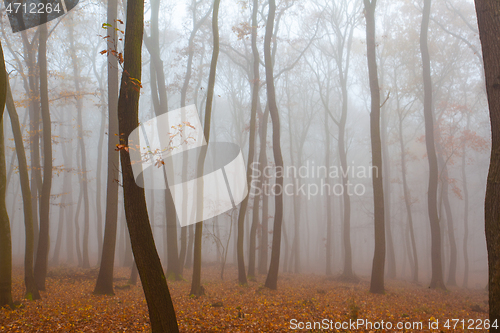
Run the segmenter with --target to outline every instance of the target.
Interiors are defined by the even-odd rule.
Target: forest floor
[[[485,332],[484,321],[487,317],[487,292],[483,290],[471,290],[453,289],[446,291],[431,290],[426,287],[402,281],[387,281],[385,295],[375,295],[368,292],[369,282],[366,278],[355,284],[342,282],[317,275],[280,274],[277,291],[271,291],[263,287],[265,276],[259,276],[247,286],[238,286],[236,268],[231,266],[226,269],[225,280],[221,282],[219,268],[213,266],[203,268],[202,280],[207,295],[197,298],[189,297],[190,280],[169,283],[181,332],[327,332],[463,332],[461,319],[476,332]],[[22,299],[24,290],[22,268],[15,268],[13,275],[13,297],[19,302],[16,310],[0,308],[0,332],[135,332],[150,331],[147,308],[140,283],[135,286],[127,285],[130,269],[117,269],[115,281],[115,296],[97,296],[92,294],[97,273],[97,269],[89,270],[70,268],[52,268],[47,279],[47,291],[42,293],[43,300],[31,301]],[[390,330],[375,330],[383,319],[386,329],[389,322],[394,327]],[[398,323],[417,326],[412,329],[395,329]],[[362,325],[352,329],[356,320],[365,320]],[[319,322],[314,329],[307,329],[314,321]],[[189,277],[192,271],[184,270],[184,276]],[[373,329],[368,326],[367,321],[371,321]],[[429,329],[429,325],[435,326],[439,329]]]

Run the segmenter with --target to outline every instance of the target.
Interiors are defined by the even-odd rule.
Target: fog
[[[246,168],[250,166],[246,211],[240,212],[243,202],[219,215],[203,221],[201,268],[231,273],[238,264],[238,214],[244,214],[243,239],[244,264],[247,268],[253,251],[253,276],[266,274],[271,257],[277,195],[283,195],[283,216],[278,274],[333,276],[341,281],[369,280],[373,268],[375,242],[373,177],[382,178],[385,231],[385,280],[414,282],[427,288],[432,278],[431,233],[428,206],[429,167],[424,114],[425,99],[420,39],[422,1],[378,1],[376,11],[376,56],[380,101],[380,130],[382,169],[373,164],[370,126],[371,102],[363,1],[284,1],[278,1],[271,49],[283,168],[275,163],[272,112],[269,116],[264,49],[268,2],[258,2],[256,29],[252,29],[252,1],[222,1],[219,13],[220,44],[210,123],[210,143],[227,142],[239,145]],[[109,130],[108,97],[108,53],[123,57],[127,4],[118,2],[116,50],[110,50],[106,3],[98,1],[82,1],[66,15],[47,23],[48,94],[52,136],[52,181],[50,191],[48,271],[64,267],[99,268],[106,220],[108,138],[122,135]],[[427,41],[430,58],[434,144],[438,163],[437,205],[440,232],[443,279],[447,287],[484,290],[488,282],[487,256],[484,225],[484,204],[490,149],[490,130],[480,43],[473,1],[447,0],[432,3]],[[142,57],[142,76],[136,86],[140,89],[139,124],[153,119],[162,89],[153,55],[157,37],[169,112],[194,104],[206,132],[205,113],[213,47],[211,2],[196,1],[160,2],[158,34],[155,38],[152,3],[146,0]],[[42,121],[30,115],[30,105],[39,103],[39,64],[29,71],[28,53],[38,60],[39,28],[12,34],[7,15],[2,15],[3,50],[13,98],[19,116],[30,177],[36,248],[40,223],[38,202],[43,189],[36,177],[45,177]],[[163,267],[166,271],[169,251],[185,252],[181,264],[185,278],[193,265],[194,225],[182,227],[179,220],[173,235],[167,221],[166,190],[150,188],[144,180],[147,210],[154,240]],[[22,266],[25,258],[25,228],[19,170],[10,118],[4,115],[7,177],[6,202],[11,228],[13,266]],[[133,257],[125,214],[122,172],[118,172],[118,207],[115,267],[133,267]],[[259,78],[254,77],[252,31],[256,30]],[[253,83],[258,87],[254,130],[251,118]],[[247,163],[252,132],[255,138],[251,161]],[[34,74],[36,92],[30,91],[30,78]],[[118,69],[121,78],[124,67],[120,61]],[[174,251],[168,239],[175,239]],[[283,176],[283,186],[275,181]]]

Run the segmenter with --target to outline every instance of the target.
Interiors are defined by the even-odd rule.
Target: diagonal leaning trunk
[[[147,210],[144,189],[135,184],[130,155],[127,149],[120,149],[120,156],[122,173],[125,213],[133,252],[148,307],[152,332],[178,332],[176,317],[163,269],[155,246]],[[127,14],[124,55],[124,70],[122,76],[118,105],[119,137],[121,144],[128,145],[128,139],[132,145],[140,141],[136,138],[129,138],[129,134],[139,126],[138,116],[139,106],[140,86],[133,84],[141,81],[141,60],[142,40],[144,24],[144,1],[130,0],[127,3]]]

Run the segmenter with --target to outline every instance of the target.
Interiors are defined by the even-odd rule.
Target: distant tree
[[[118,118],[117,114],[118,102],[118,56],[111,51],[116,51],[117,37],[116,31],[117,21],[117,0],[109,0],[107,10],[107,35],[109,36],[107,40],[108,84],[108,112],[109,116],[107,154],[107,176],[105,225],[103,247],[100,265],[99,273],[94,291],[95,294],[114,294],[113,285],[113,274],[116,244],[118,205],[118,186],[119,154],[116,150],[116,146],[119,142],[116,134],[118,134]]]
[[[484,68],[491,123],[492,145],[485,200],[485,229],[488,254],[489,280],[489,316],[490,322],[500,325],[500,271],[500,230],[499,226],[500,216],[500,101],[500,58],[500,44],[497,39],[500,34],[500,22],[497,17],[500,12],[500,2],[489,0],[476,0],[475,4],[480,37],[483,55]],[[489,332],[500,332],[500,328],[491,328]]]
[[[0,307],[7,305],[11,306],[13,304],[12,297],[12,249],[10,227],[9,219],[5,202],[6,188],[6,177],[5,152],[3,126],[3,115],[6,103],[7,89],[7,76],[2,46],[0,41]]]
[[[34,242],[33,219],[31,201],[31,193],[29,183],[29,177],[24,145],[18,116],[8,80],[7,81],[7,97],[6,104],[11,122],[19,168],[21,191],[22,191],[24,214],[25,236],[25,250],[24,271],[25,293],[26,297],[36,300],[41,298],[35,282],[33,273],[34,251]]]
[[[252,64],[253,69],[252,74],[252,97],[250,115],[249,149],[247,161],[247,171],[246,178],[248,186],[250,187],[252,171],[251,166],[253,162],[255,153],[257,106],[259,102],[259,55],[257,47],[257,24],[258,2],[254,0],[252,8],[252,27],[251,38],[253,59]],[[238,262],[238,282],[242,285],[247,284],[245,268],[243,243],[244,237],[244,223],[250,194],[241,202],[238,218],[237,256]],[[255,258],[255,234],[256,226],[253,222],[250,238],[250,254]],[[255,275],[255,260],[252,260],[252,270],[248,277],[253,278]],[[254,199],[254,205],[256,204]]]
[[[373,191],[374,201],[375,246],[370,288],[370,292],[375,293],[384,293],[384,273],[386,245],[385,240],[384,199],[382,171],[383,171],[380,126],[380,90],[378,80],[376,57],[375,24],[375,16],[376,0],[364,0],[366,27],[367,58],[368,64],[371,98],[370,128],[372,155],[372,163],[374,167],[372,170]]]
[[[431,0],[424,0],[420,38],[420,47],[422,58],[424,94],[425,139],[429,166],[428,201],[428,209],[431,231],[431,247],[432,275],[430,288],[436,288],[445,289],[441,256],[441,232],[439,222],[437,203],[438,167],[434,135],[434,120],[432,98],[433,93],[430,64],[430,59],[427,42],[429,20],[430,14]]]
[[[42,124],[43,134],[42,133],[43,149],[43,178],[39,200],[39,208],[40,226],[38,246],[34,268],[35,281],[39,290],[45,291],[45,281],[47,272],[48,258],[50,244],[49,240],[50,198],[52,182],[52,147],[51,120],[49,107],[48,84],[47,53],[47,42],[48,36],[47,23],[40,26],[38,62],[40,77],[40,100]],[[46,19],[47,12],[41,15],[41,20]]]
[[[272,121],[273,135],[273,152],[276,168],[279,170],[283,168],[283,159],[281,150],[280,135],[280,120],[276,100],[273,72],[273,65],[271,53],[271,39],[273,35],[274,24],[276,8],[276,4],[274,0],[269,0],[269,7],[264,40],[264,55],[268,105]],[[281,238],[283,215],[283,193],[281,191],[275,195],[275,212],[272,247],[271,260],[268,273],[265,284],[267,288],[275,290],[277,289],[280,256]],[[283,189],[283,175],[280,173],[276,178],[276,187]]]
[[[145,37],[145,44],[151,56],[151,64],[150,68],[151,78],[151,93],[156,117],[168,112],[167,91],[165,81],[165,76],[163,66],[163,61],[161,60],[159,36],[159,24],[160,0],[155,0],[151,2],[152,9],[151,22],[151,33],[149,37]],[[167,268],[166,270],[167,278],[172,278],[176,280],[182,280],[182,274],[179,259],[177,235],[177,219],[176,210],[171,192],[167,183],[164,193],[164,198],[166,214],[166,226],[165,230],[166,234],[167,256]],[[165,167],[169,167],[169,159]]]
[[[125,212],[132,248],[148,306],[152,332],[178,332],[176,317],[166,280],[155,245],[148,215],[144,190],[135,183],[128,146],[129,142],[139,142],[138,138],[129,138],[130,133],[139,126],[138,116],[141,73],[141,57],[144,22],[144,1],[127,1],[127,8],[123,71],[118,102],[119,137],[121,146],[117,147],[120,151]]]
[[[219,52],[219,39],[218,16],[220,0],[215,0],[214,2],[212,20],[213,48],[207,92],[204,122],[204,136],[208,145],[210,136],[211,115],[216,75],[217,63]],[[193,256],[193,268],[192,281],[190,295],[200,296],[200,295],[204,294],[204,289],[201,285],[201,264],[202,244],[203,222],[198,222],[195,227],[194,251]],[[200,157],[200,162],[198,168],[198,174],[203,174],[200,170],[202,171],[203,165],[205,158],[202,153]]]
[[[69,22],[68,32],[70,44],[70,53],[73,70],[73,78],[75,89],[75,95],[77,110],[77,124],[78,128],[77,133],[77,140],[81,157],[80,163],[81,183],[83,193],[84,215],[83,239],[82,250],[82,268],[90,268],[89,253],[89,235],[90,221],[88,184],[87,159],[86,148],[84,140],[83,106],[83,102],[81,94],[81,86],[80,71],[76,51],[76,47],[74,37],[74,22]]]

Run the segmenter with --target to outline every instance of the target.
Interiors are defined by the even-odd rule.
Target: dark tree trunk
[[[273,72],[273,66],[271,54],[271,39],[273,34],[276,5],[275,0],[269,0],[269,11],[266,25],[266,29],[264,41],[264,52],[267,92],[268,104],[273,126],[273,152],[275,164],[277,169],[283,168],[283,161],[280,140],[280,123],[279,114],[276,101]],[[283,213],[283,193],[275,194],[275,210],[273,234],[271,260],[268,273],[265,284],[266,287],[275,290],[277,289],[280,255],[281,240]],[[279,174],[276,178],[276,184],[278,188],[283,188],[283,175]]]
[[[420,37],[420,48],[422,56],[423,70],[424,98],[425,139],[429,166],[428,201],[428,209],[431,231],[431,247],[432,275],[430,288],[436,288],[445,289],[443,274],[441,255],[441,234],[439,222],[437,203],[438,167],[435,145],[434,134],[434,118],[432,106],[432,83],[430,69],[430,59],[427,42],[428,29],[430,13],[431,0],[424,0],[423,14]]]
[[[500,2],[488,0],[476,0],[475,2],[479,32],[483,54],[484,68],[491,123],[492,146],[485,201],[485,227],[488,256],[489,278],[488,282],[489,290],[489,318],[491,323],[499,324],[500,320],[500,278],[500,232],[499,228],[500,214],[500,174],[500,61],[500,44],[497,39],[500,34],[500,22],[497,17],[500,10]],[[491,328],[489,332],[499,332],[500,328]]]
[[[384,197],[382,172],[383,172],[380,130],[380,93],[377,70],[376,57],[375,24],[375,16],[376,0],[364,0],[366,24],[367,53],[371,98],[370,128],[372,155],[372,175],[374,203],[374,218],[375,240],[375,246],[370,288],[370,292],[375,293],[384,293],[384,271],[386,246],[385,242]]]
[[[47,37],[48,39],[47,25],[42,25],[40,28],[38,64],[40,72],[40,96],[43,134],[43,181],[39,200],[40,222],[39,240],[34,270],[35,281],[39,290],[45,291],[45,280],[47,272],[47,265],[50,242],[49,241],[49,221],[50,197],[52,178],[52,162],[51,131],[51,123],[49,106],[48,91],[47,51]]]
[[[269,197],[264,193],[262,193],[261,198],[262,198],[261,227],[261,236],[259,246],[259,255],[258,272],[261,274],[267,274],[268,270],[268,252],[269,246],[268,215]],[[263,187],[265,180],[264,172],[264,167],[267,166],[267,132],[269,112],[269,108],[266,106],[262,121],[259,136],[260,136],[259,169],[260,173],[259,186]]]
[[[10,228],[10,224],[5,203],[6,193],[6,176],[5,153],[3,126],[3,116],[6,102],[7,90],[7,75],[4,60],[3,49],[0,41],[0,307],[7,305],[12,306],[13,303],[12,298],[12,249]]]
[[[38,82],[37,81],[39,75],[36,64],[35,57],[35,38],[29,43],[26,31],[22,31],[21,36],[23,41],[25,58],[28,69],[28,89],[27,94],[30,98],[29,108],[30,126],[30,143],[31,189],[31,199],[33,222],[35,255],[38,248],[39,231],[38,208],[38,196],[42,185],[42,180],[40,162],[40,148],[39,144],[40,138],[39,132],[40,122],[40,111]]]
[[[114,294],[113,285],[113,277],[116,243],[117,226],[118,204],[118,186],[119,154],[116,148],[118,141],[118,122],[117,110],[118,106],[118,58],[109,51],[107,55],[108,67],[108,112],[109,116],[107,154],[107,176],[106,199],[106,208],[104,238],[99,273],[94,291],[95,294]],[[111,26],[107,26],[108,42],[108,50],[114,50],[116,46],[116,34],[117,0],[108,0],[107,21]]]
[[[29,177],[25,152],[19,120],[10,88],[9,82],[6,80],[7,88],[7,96],[6,105],[10,118],[18,161],[21,187],[23,199],[25,234],[25,248],[24,271],[24,278],[26,290],[26,297],[31,298],[34,300],[41,298],[35,283],[33,272],[34,250],[34,240],[33,221],[31,201],[31,195],[29,183]],[[0,62],[4,63],[1,59]]]
[[[178,332],[178,328],[174,309],[167,284],[158,254],[156,250],[147,211],[144,190],[135,183],[130,157],[128,149],[120,149],[120,157],[122,169],[125,213],[133,251],[149,311],[152,332]],[[140,92],[139,87],[133,83],[141,80],[141,54],[144,19],[144,1],[128,1],[127,6],[127,13],[124,55],[124,69],[122,77],[118,105],[119,135],[120,143],[126,145],[130,142],[139,142],[138,138],[129,138],[130,133],[139,126],[138,117],[139,100]]]

